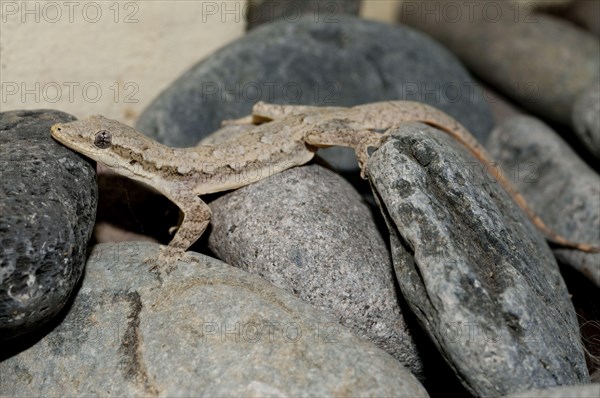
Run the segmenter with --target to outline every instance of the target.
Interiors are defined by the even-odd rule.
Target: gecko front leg
[[[147,260],[147,262],[152,264],[151,270],[164,267],[168,273],[172,270],[176,262],[180,260],[185,252],[205,231],[210,221],[211,213],[209,206],[197,196],[193,194],[189,195],[185,195],[167,194],[166,196],[178,206],[182,215],[180,224],[173,238],[167,246],[161,246],[159,254],[157,258]]]
[[[379,148],[389,135],[384,134],[369,130],[361,129],[353,123],[346,120],[333,119],[320,122],[314,122],[312,116],[308,116],[303,119],[307,125],[307,132],[304,137],[304,142],[308,145],[319,148],[338,146],[349,147],[354,149],[361,171],[361,177],[366,180],[366,167],[369,156],[369,148]]]

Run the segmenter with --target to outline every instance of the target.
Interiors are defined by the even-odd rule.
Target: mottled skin
[[[215,145],[201,145],[191,148],[170,148],[155,141],[119,122],[96,116],[86,120],[54,125],[52,129],[52,136],[66,146],[106,165],[117,173],[148,185],[166,196],[181,209],[183,216],[181,224],[169,245],[170,255],[187,250],[203,233],[210,220],[210,209],[198,196],[238,188],[255,182],[274,174],[310,161],[319,147],[344,146],[354,148],[364,177],[369,147],[379,147],[388,135],[379,133],[405,122],[423,122],[446,132],[466,147],[476,159],[485,164],[491,163],[490,156],[468,131],[448,115],[430,106],[414,102],[395,101],[367,104],[350,108],[276,105],[261,103],[255,105],[251,116],[227,123],[252,123],[258,125],[245,133]],[[554,243],[584,251],[598,251],[595,247],[571,242],[552,231],[531,210],[524,199],[501,173],[497,173],[495,177],[540,230]]]

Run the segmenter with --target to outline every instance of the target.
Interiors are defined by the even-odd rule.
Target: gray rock
[[[97,244],[91,254],[81,288],[63,321],[34,345],[0,362],[3,396],[273,396],[428,396],[415,377],[390,356],[370,343],[360,339],[319,311],[260,279],[212,258],[189,252],[171,274],[159,276],[149,272],[144,260],[157,255],[158,245],[149,243]]]
[[[573,123],[574,129],[580,140],[595,157],[600,159],[600,86],[593,86],[582,94],[576,102],[573,111]]]
[[[339,15],[333,23],[306,17],[292,23],[281,21],[259,27],[191,68],[155,99],[139,118],[136,126],[138,130],[170,146],[183,147],[195,145],[200,139],[219,128],[222,120],[242,117],[250,113],[253,104],[260,100],[276,103],[307,104],[326,106],[348,106],[386,100],[398,99],[423,101],[440,108],[460,121],[483,142],[493,126],[490,111],[469,75],[452,54],[425,36],[408,28],[363,20],[346,15]],[[357,170],[353,152],[334,148],[321,153],[326,160],[344,170]]]
[[[256,0],[248,0],[246,18],[248,31],[262,24],[273,22],[277,20],[282,19],[287,22],[295,22],[299,18],[303,16],[309,16],[318,21],[330,22],[334,22],[340,14],[358,15],[362,0]]]
[[[466,387],[476,396],[498,396],[527,389],[581,383],[589,381],[575,313],[557,264],[542,236],[498,184],[484,177],[481,167],[461,145],[442,132],[421,124],[406,124],[395,130],[396,135],[373,154],[368,164],[371,182],[377,194],[390,228],[393,261],[399,286],[409,305],[442,354]]]
[[[512,394],[504,398],[575,398],[573,397],[582,398],[596,398],[600,397],[600,384],[586,384],[582,385],[564,386],[546,389],[539,389],[526,391]]]
[[[95,177],[95,169],[91,163],[51,139],[50,128],[55,123],[73,121],[74,117],[61,112],[49,110],[33,111],[13,111],[0,113],[0,239],[2,243],[0,254],[0,340],[10,338],[39,327],[57,314],[64,305],[83,272],[87,244],[94,224],[97,200],[97,187]]]
[[[587,243],[600,247],[600,178],[558,135],[542,122],[535,118],[527,116],[516,116],[499,125],[493,132],[487,144],[489,151],[536,212],[552,229],[573,241]],[[600,254],[584,252],[556,247],[554,253],[558,260],[577,269],[598,286],[600,286]]]
[[[600,82],[600,45],[596,37],[563,20],[547,15],[533,13],[527,5],[517,7],[509,2],[455,2],[448,8],[428,2],[414,3],[403,8],[402,21],[429,34],[447,46],[475,73],[508,96],[519,102],[523,107],[552,120],[570,124],[573,105],[583,90]]]
[[[391,354],[415,374],[421,376],[422,365],[414,342],[404,321],[395,287],[390,255],[367,207],[362,203],[359,195],[344,179],[323,167],[312,165],[291,169],[232,192],[210,203],[212,214],[212,229],[208,241],[210,249],[226,262],[263,277],[276,286],[291,292],[301,299],[332,315],[334,319]]]

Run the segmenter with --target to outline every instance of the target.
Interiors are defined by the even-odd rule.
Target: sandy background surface
[[[99,114],[132,124],[141,112],[164,88],[195,63],[229,42],[243,35],[245,24],[242,12],[245,1],[228,1],[224,2],[167,0],[137,1],[26,1],[14,1],[0,0],[0,110],[53,108],[68,112],[80,118],[95,114]]]

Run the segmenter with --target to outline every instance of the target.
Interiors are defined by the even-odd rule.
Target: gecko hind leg
[[[167,246],[161,246],[160,251],[157,257],[149,259],[145,262],[151,263],[151,270],[164,267],[168,273],[173,269],[176,263],[184,257],[186,251],[205,231],[210,221],[211,213],[210,209],[206,203],[196,196],[188,196],[184,197],[172,195],[167,195],[180,209],[183,215],[181,223],[174,236]]]
[[[254,124],[253,119],[254,121],[254,119],[253,115],[250,115],[236,119],[227,119],[222,121],[221,123],[221,127],[223,127],[233,125],[243,125]]]
[[[290,105],[270,104],[261,101],[253,105],[252,114],[240,118],[232,119],[226,119],[221,122],[221,127],[232,125],[246,125],[251,124],[258,125],[275,120],[279,120],[291,115],[302,114],[307,113],[314,114],[331,109],[316,106],[302,105]]]
[[[326,106],[306,105],[274,104],[260,101],[253,105],[252,114],[242,118],[230,120],[226,120],[222,122],[223,125],[236,124],[253,124],[258,125],[276,120],[280,120],[292,115],[311,115],[328,114],[330,117],[334,111],[337,116],[345,115],[351,108]]]

